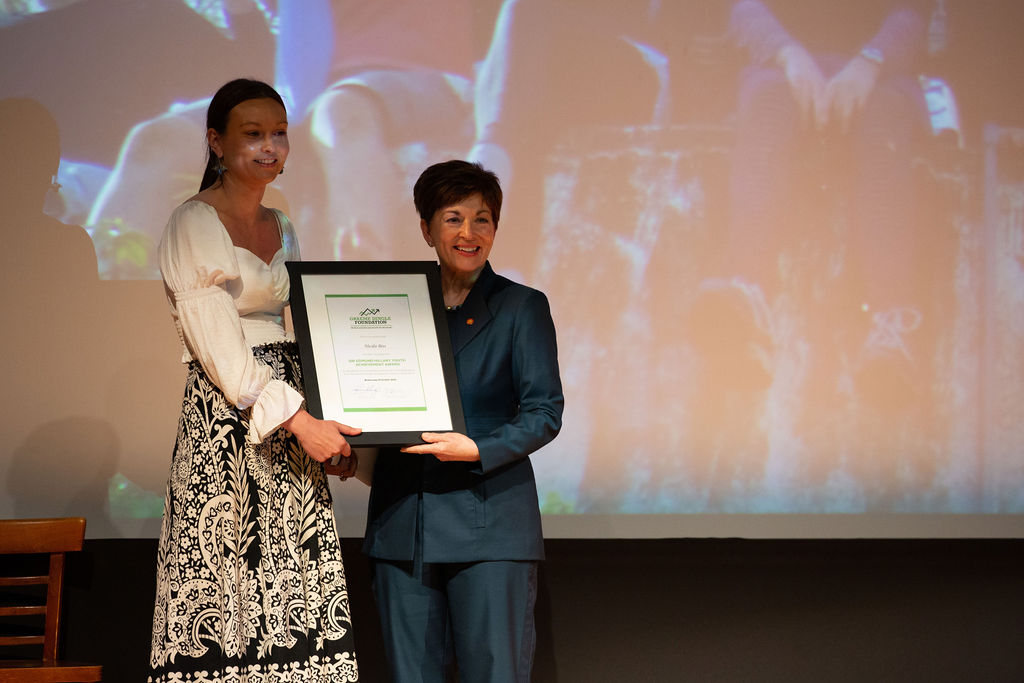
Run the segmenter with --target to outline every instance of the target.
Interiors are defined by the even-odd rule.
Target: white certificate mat
[[[375,295],[345,294],[325,294],[326,311],[333,344],[333,360],[337,369],[342,412],[423,411],[427,408],[408,294],[383,293]]]
[[[438,267],[432,262],[289,262],[292,312],[302,360],[307,407],[313,415],[362,428],[365,434],[349,439],[355,445],[397,445],[419,442],[422,431],[465,431],[446,321],[441,300]]]

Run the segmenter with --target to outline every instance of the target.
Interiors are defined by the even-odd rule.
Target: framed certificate
[[[388,262],[288,262],[292,316],[302,364],[307,410],[314,416],[362,428],[362,435],[346,438],[354,446],[386,446],[422,443],[421,432],[466,431],[441,291],[439,268],[431,261]]]

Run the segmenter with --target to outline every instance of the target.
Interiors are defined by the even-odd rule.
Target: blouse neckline
[[[237,250],[244,252],[248,254],[267,267],[272,267],[284,250],[284,232],[281,218],[277,209],[269,208],[274,218],[278,228],[278,233],[280,246],[271,257],[269,262],[265,261],[249,249],[235,244],[225,226],[220,218],[219,213],[213,205],[199,199],[191,199],[190,201],[199,203],[209,208],[213,213],[222,230],[227,236],[233,247]]]

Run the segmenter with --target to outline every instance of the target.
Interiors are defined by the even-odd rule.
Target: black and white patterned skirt
[[[349,601],[330,493],[322,465],[307,456],[290,433],[280,428],[259,445],[246,442],[250,410],[237,410],[208,378],[197,362],[190,363],[166,498],[158,555],[156,601],[148,682],[340,683],[358,680],[351,628]],[[277,343],[254,348],[257,360],[271,366],[274,376],[301,390],[301,375],[295,343]]]

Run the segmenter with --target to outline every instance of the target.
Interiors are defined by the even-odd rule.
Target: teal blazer
[[[469,562],[485,560],[543,560],[543,543],[537,490],[529,454],[554,439],[560,428],[564,403],[558,367],[555,331],[545,294],[495,274],[488,262],[461,307],[447,314],[468,436],[476,442],[482,460],[474,463],[444,463],[429,455],[404,454],[396,449],[381,449],[374,466],[363,552],[376,559],[412,561],[417,543],[422,543],[423,562]]]

